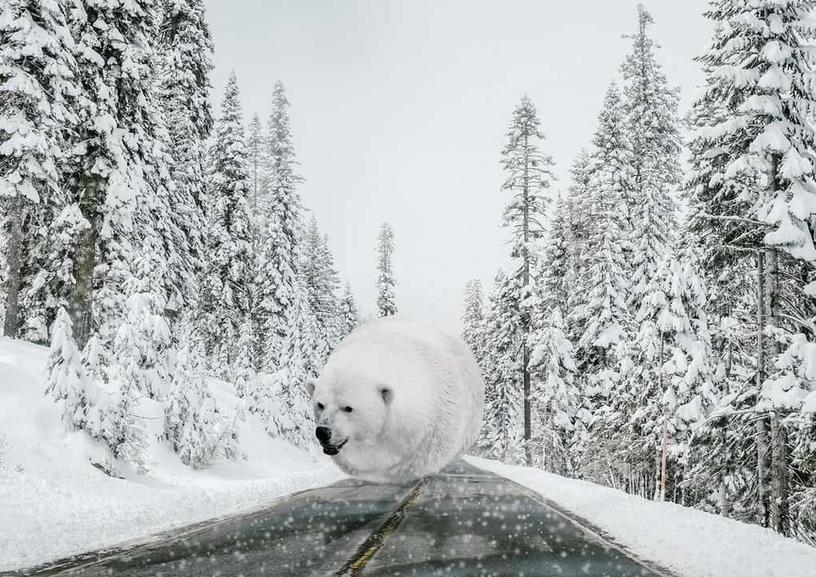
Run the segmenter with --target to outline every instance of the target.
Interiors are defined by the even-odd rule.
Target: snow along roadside
[[[466,456],[471,464],[502,476],[530,489],[596,526],[625,548],[642,559],[652,561],[683,577],[813,577],[816,564],[816,549],[792,539],[784,538],[769,530],[671,503],[654,502],[613,489],[582,481],[562,477],[531,468],[507,465],[495,461]]]
[[[72,488],[44,482],[26,488],[11,482],[12,472],[3,472],[0,486],[0,571],[29,568],[81,553],[147,541],[154,535],[207,520],[236,515],[267,506],[272,502],[296,492],[329,484],[344,477],[335,468],[315,467],[309,470],[295,466],[293,470],[268,478],[225,479],[212,477],[178,479],[176,484],[161,482],[140,484],[122,480],[110,479],[121,486],[115,489],[99,486]]]
[[[261,420],[248,413],[236,423],[242,457],[234,460],[221,459],[202,471],[184,466],[166,442],[159,441],[163,422],[161,413],[150,414],[148,405],[139,408],[149,443],[144,455],[147,474],[124,471],[125,479],[109,477],[91,465],[91,458],[100,453],[100,445],[81,432],[67,430],[61,420],[59,406],[43,394],[48,348],[0,336],[0,571],[28,568],[73,555],[111,547],[193,524],[258,508],[294,492],[329,484],[345,476],[316,447],[306,452],[268,434]],[[220,381],[209,381],[210,389],[227,415],[234,414],[239,401],[231,384]]]

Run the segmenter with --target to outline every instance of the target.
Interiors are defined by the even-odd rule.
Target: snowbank
[[[327,457],[303,452],[269,437],[260,424],[250,419],[239,424],[240,447],[248,459],[219,463],[199,472],[184,466],[166,445],[155,443],[148,453],[148,473],[143,476],[131,474],[124,479],[111,478],[92,466],[87,458],[98,449],[83,434],[66,431],[60,421],[57,406],[43,396],[46,348],[0,337],[0,571],[28,567],[73,554],[98,549],[184,525],[255,508],[295,491],[327,484],[343,477]],[[234,397],[230,385],[213,382],[213,394],[227,406]]]
[[[564,478],[535,469],[507,465],[494,461],[467,457],[472,464],[514,481],[538,493],[548,500],[588,521],[612,539],[642,559],[652,561],[683,577],[813,577],[816,573],[816,549],[758,526],[746,524],[671,503],[654,502],[613,489],[577,480]]]

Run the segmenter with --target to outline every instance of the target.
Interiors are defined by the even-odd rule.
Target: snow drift
[[[426,324],[389,316],[366,324],[348,335],[332,354],[319,378],[309,385],[316,419],[316,434],[324,450],[345,473],[375,482],[401,481],[435,473],[466,450],[478,435],[484,401],[484,383],[473,355],[462,341]]]

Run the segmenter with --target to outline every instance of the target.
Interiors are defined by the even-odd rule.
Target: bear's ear
[[[385,385],[380,385],[378,390],[385,404],[388,405],[392,402],[393,398],[393,392],[391,388]]]
[[[309,396],[310,398],[313,394],[316,386],[316,379],[309,377],[306,381],[304,385],[305,389]]]

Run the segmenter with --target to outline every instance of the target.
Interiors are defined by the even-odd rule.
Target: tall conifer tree
[[[208,236],[207,252],[209,260],[203,286],[203,307],[206,351],[214,371],[222,377],[229,377],[236,356],[236,346],[240,328],[249,313],[252,265],[252,253],[249,208],[248,209],[249,187],[244,156],[244,140],[241,109],[237,80],[233,72],[228,80],[210,154],[212,167],[209,179]]]
[[[507,135],[507,142],[502,152],[502,165],[506,178],[501,189],[512,196],[504,211],[504,225],[511,229],[511,252],[516,268],[511,274],[513,281],[509,285],[520,291],[516,298],[519,305],[517,322],[519,343],[521,348],[520,380],[522,387],[524,442],[529,444],[532,429],[530,360],[531,346],[529,341],[533,328],[528,296],[531,294],[536,255],[534,250],[543,234],[547,201],[544,194],[553,179],[551,168],[554,163],[551,158],[540,150],[540,141],[544,138],[534,103],[525,95],[514,111]],[[526,447],[526,462],[532,465],[532,448]]]
[[[377,281],[377,305],[379,317],[391,316],[397,314],[397,309],[395,290],[396,281],[394,277],[392,257],[394,250],[394,233],[390,224],[382,223],[378,237],[377,252],[378,256],[377,265],[378,276]]]

